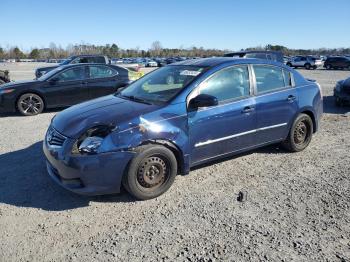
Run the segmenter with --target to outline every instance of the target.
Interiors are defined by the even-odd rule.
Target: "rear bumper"
[[[45,139],[43,146],[43,150],[47,160],[47,171],[51,178],[58,184],[64,188],[75,193],[86,195],[97,195],[119,193],[121,186],[121,180],[128,163],[135,154],[132,152],[112,152],[93,155],[80,155],[76,156],[70,154],[71,149],[74,141],[70,139],[67,139],[62,147],[53,147],[48,144]]]

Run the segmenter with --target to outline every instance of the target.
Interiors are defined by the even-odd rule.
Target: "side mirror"
[[[56,77],[50,79],[47,81],[51,84],[56,84],[57,83],[59,79]]]
[[[205,94],[201,94],[191,99],[189,103],[189,107],[193,109],[199,108],[202,107],[207,107],[214,106],[218,105],[218,100],[216,97],[209,95]]]

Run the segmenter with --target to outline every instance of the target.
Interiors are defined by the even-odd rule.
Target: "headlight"
[[[94,154],[98,153],[98,150],[102,143],[105,137],[110,134],[114,129],[115,131],[115,127],[111,125],[110,126],[106,125],[101,125],[88,129],[74,144],[72,150],[72,154]]]
[[[103,140],[103,138],[99,137],[87,137],[87,138],[83,140],[79,147],[79,152],[82,153],[92,154],[97,153],[97,151],[101,144]]]
[[[0,94],[4,94],[11,93],[16,90],[14,89],[0,89]]]

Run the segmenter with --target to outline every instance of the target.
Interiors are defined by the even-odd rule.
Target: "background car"
[[[14,82],[2,85],[0,88],[0,111],[5,112],[13,112],[18,111],[23,115],[27,116],[39,114],[46,108],[67,107],[90,99],[114,93],[120,88],[130,84],[129,70],[124,68],[112,65],[90,64],[72,64],[59,67],[53,70],[36,80],[21,82]]]
[[[259,59],[235,59],[217,58],[189,60],[166,66],[152,72],[115,94],[73,106],[56,115],[46,134],[43,147],[47,162],[47,170],[52,179],[65,188],[74,192],[88,195],[118,193],[122,186],[137,199],[148,199],[156,197],[168,190],[174,181],[177,174],[188,174],[191,168],[220,158],[270,144],[280,143],[291,152],[303,151],[311,141],[313,133],[317,131],[322,113],[323,105],[320,87],[317,83],[307,80],[296,71],[280,63]],[[166,81],[170,75],[175,81]]]
[[[350,103],[350,77],[344,80],[338,81],[334,89],[334,94],[335,102],[337,106],[349,105]]]
[[[228,53],[224,54],[224,57],[231,57],[250,58],[263,59],[275,61],[283,63],[283,56],[282,52],[274,51],[240,51],[242,52],[238,52]]]
[[[330,69],[346,69],[350,70],[350,58],[346,57],[338,56],[334,57],[327,57],[326,61],[324,63],[324,67],[329,70]]]
[[[56,66],[45,67],[37,68],[35,72],[36,79],[37,78],[38,78],[52,70],[60,66],[65,65],[71,64],[86,63],[95,63],[106,64],[110,64],[110,60],[107,56],[99,55],[79,55],[75,56],[70,57],[60,64]]]
[[[292,57],[287,63],[288,66],[291,67],[297,68],[299,67],[303,67],[306,69],[315,69],[323,65],[323,63],[321,59],[311,56],[294,56],[296,57]]]

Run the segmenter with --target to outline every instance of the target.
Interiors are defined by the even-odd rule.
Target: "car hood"
[[[109,95],[73,106],[57,114],[52,121],[53,127],[59,132],[65,136],[72,138],[78,138],[86,131],[90,128],[100,125],[109,125],[119,127],[119,124],[154,110],[160,106],[140,103],[123,99],[114,95]],[[128,127],[134,127],[131,121]]]
[[[39,81],[37,80],[29,80],[27,81],[18,81],[6,83],[0,86],[0,88],[13,88],[22,87],[26,86],[26,87],[35,85],[39,83]]]

